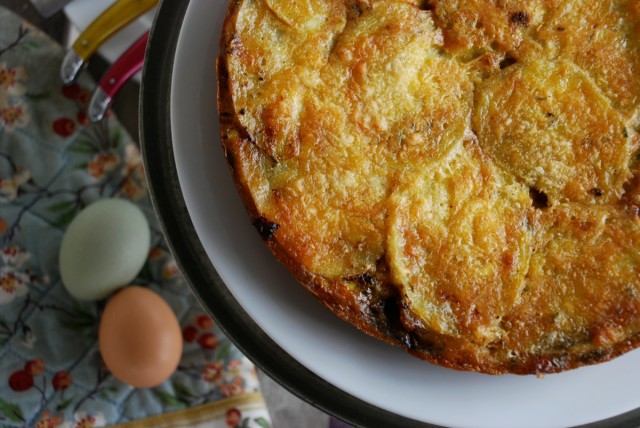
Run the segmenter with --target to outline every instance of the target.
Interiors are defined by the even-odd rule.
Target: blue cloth
[[[95,125],[88,125],[84,110],[94,83],[84,74],[78,84],[62,87],[58,72],[63,54],[63,50],[45,35],[5,9],[0,9],[0,426],[96,426],[124,422],[257,392],[259,387],[254,367],[221,332],[195,300],[171,257],[148,198],[140,153],[137,145],[112,116]],[[185,338],[183,360],[172,378],[157,388],[137,390],[115,379],[102,364],[97,343],[97,328],[104,302],[88,303],[76,301],[62,285],[58,269],[58,251],[65,229],[77,213],[93,201],[111,197],[132,199],[146,213],[152,229],[152,249],[145,267],[134,282],[153,289],[167,301],[183,325]],[[229,412],[220,426],[269,426],[268,415],[263,406],[253,413]]]

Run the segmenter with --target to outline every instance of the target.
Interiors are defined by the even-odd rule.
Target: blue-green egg
[[[98,300],[104,298],[116,290],[130,283],[138,274],[144,265],[150,248],[150,228],[144,213],[133,203],[120,199],[104,199],[90,205],[79,213],[68,226],[62,241],[59,258],[59,264],[62,281],[68,292],[79,300]]]

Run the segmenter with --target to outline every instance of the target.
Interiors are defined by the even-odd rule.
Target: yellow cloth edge
[[[198,423],[223,416],[227,408],[234,407],[240,407],[255,404],[262,404],[266,410],[266,404],[262,395],[260,392],[252,392],[241,395],[227,398],[208,403],[195,407],[157,415],[142,419],[113,426],[119,428],[150,428],[186,426],[190,423]]]

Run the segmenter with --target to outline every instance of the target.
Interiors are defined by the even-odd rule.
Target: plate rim
[[[255,322],[233,296],[222,280],[205,251],[193,224],[181,190],[174,158],[171,119],[171,90],[174,60],[183,21],[191,1],[184,0],[179,2],[162,1],[158,8],[151,30],[142,77],[139,113],[141,147],[151,201],[171,251],[193,293],[204,309],[213,317],[230,340],[257,366],[289,391],[303,400],[338,418],[357,426],[413,427],[438,428],[442,426],[411,419],[380,408],[353,396],[326,381],[301,364],[274,342]],[[575,426],[581,428],[635,428],[640,421],[640,407],[629,412],[593,423]],[[170,193],[162,189],[176,189]]]

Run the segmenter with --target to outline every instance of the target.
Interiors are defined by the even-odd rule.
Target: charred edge
[[[218,67],[217,65],[218,76],[219,86],[224,87],[228,86],[228,82],[229,74],[226,65],[222,59],[218,58]]]
[[[543,192],[535,188],[531,187],[529,191],[533,206],[538,209],[545,209],[549,207],[548,196]]]
[[[236,171],[235,170],[236,163],[235,158],[230,151],[227,150],[226,145],[224,148],[224,154],[228,164],[232,171]]]
[[[355,3],[351,5],[351,11],[353,16],[355,17],[359,17],[362,15],[363,11],[362,7],[359,4]]]
[[[582,355],[578,356],[579,362],[586,364],[592,364],[607,360],[611,357],[611,350],[603,349],[597,349]]]
[[[233,112],[223,111],[219,114],[221,122],[232,122],[234,117]]]
[[[227,59],[221,56],[218,60],[217,66],[218,80],[219,106],[226,106],[232,109],[234,104],[231,98],[231,91],[229,87],[229,73]],[[226,110],[219,113],[221,123],[227,126],[228,128],[233,127],[235,131],[239,134],[239,138],[246,140],[255,145],[255,140],[246,128],[240,121],[240,117],[242,114],[246,114],[246,110],[243,108],[240,113],[236,115]]]
[[[264,217],[259,217],[253,221],[253,225],[265,241],[271,241],[276,233],[280,226],[275,223],[270,221]]]
[[[346,280],[358,283],[359,284],[364,286],[371,287],[377,284],[376,278],[371,274],[367,272],[364,273],[352,276],[345,278]]]
[[[431,0],[423,0],[419,5],[419,9],[427,11],[431,11],[435,8]]]
[[[373,301],[369,309],[372,315],[378,331],[382,332],[385,336],[410,352],[414,352],[427,353],[431,355],[437,355],[439,352],[436,346],[429,341],[423,340],[418,336],[406,329],[402,322],[403,305],[400,296],[397,292],[389,296]]]
[[[529,24],[530,20],[529,16],[526,12],[522,11],[518,11],[518,12],[513,13],[510,18],[510,22],[514,25],[519,25],[523,27],[523,28],[527,28]]]
[[[604,195],[604,191],[602,189],[598,188],[594,188],[590,190],[590,192],[593,196],[598,198],[603,196]]]
[[[415,338],[405,330],[402,324],[401,319],[402,303],[399,294],[380,301],[380,311],[386,321],[387,329],[387,334],[408,349],[415,349],[417,345]]]
[[[503,70],[517,63],[517,60],[512,56],[508,52],[499,64],[499,68]]]

